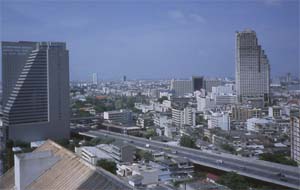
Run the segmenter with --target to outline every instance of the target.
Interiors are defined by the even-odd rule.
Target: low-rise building
[[[171,115],[164,113],[158,113],[160,114],[156,114],[154,117],[154,125],[156,126],[163,127],[163,128],[168,125],[168,124],[172,122],[171,117]]]
[[[209,120],[208,121],[208,128],[219,128],[223,130],[228,131],[230,130],[230,118],[228,113],[223,113],[225,112],[220,113],[218,112],[214,112],[216,113],[212,113],[212,115],[211,115]]]
[[[131,189],[129,185],[123,181],[117,178],[107,171],[101,168],[95,167],[89,163],[83,161],[80,157],[54,142],[50,140],[48,140],[32,152],[17,154],[14,157],[14,167],[9,170],[3,175],[0,176],[0,188],[7,190],[15,190],[34,189],[38,190],[43,189],[91,189],[112,190],[110,189],[119,190],[127,190]]]
[[[231,107],[231,120],[234,121],[241,122],[245,122],[248,120],[246,119],[255,118],[261,118],[263,115],[262,109],[258,108],[253,108],[249,106],[241,105],[235,105]]]
[[[101,129],[118,133],[130,135],[135,135],[139,133],[141,129],[140,127],[134,126],[122,125],[110,123],[103,123],[98,127]]]
[[[113,123],[130,124],[132,123],[132,111],[128,110],[124,110],[123,109],[119,110],[111,111],[104,112],[104,116],[103,114],[104,119],[108,121],[109,122]]]
[[[216,105],[215,104],[215,100],[209,97],[198,97],[196,98],[197,102],[197,111],[201,111],[202,112],[213,109],[213,107],[214,109]]]
[[[136,125],[139,127],[144,128],[151,126],[153,126],[154,122],[153,124],[153,119],[149,116],[139,116],[136,121]]]
[[[214,101],[215,99],[215,104],[218,106],[225,105],[229,105],[236,104],[237,102],[237,96],[235,95],[217,95],[216,97],[215,95]]]
[[[160,162],[160,164],[162,167],[162,171],[164,172],[160,177],[161,181],[175,179],[173,180],[180,179],[185,179],[191,177],[194,172],[194,167],[192,163],[187,159],[185,158],[177,157],[167,160],[167,159]]]
[[[132,146],[126,143],[120,141],[116,141],[112,143],[112,151],[111,156],[118,162],[128,163],[132,163],[134,159],[135,147]]]
[[[186,125],[195,126],[196,122],[196,115],[195,117],[196,110],[194,108],[190,107],[189,107],[182,108],[173,108],[172,111],[172,123],[176,125],[176,126],[183,127],[181,126]]]
[[[109,153],[99,149],[96,147],[86,146],[82,146],[84,147],[75,147],[75,153],[81,157],[84,160],[92,164],[92,165],[96,165],[98,160],[104,159],[107,160],[114,160],[110,154]]]
[[[268,116],[274,118],[278,119],[279,118],[280,118],[282,114],[281,107],[279,106],[271,106],[273,107],[269,107],[268,110]]]
[[[251,118],[247,120],[247,130],[251,132],[253,132],[264,135],[269,136],[271,136],[275,134],[279,131],[279,128],[276,122],[274,122],[274,120],[270,118]]]
[[[192,176],[194,169],[193,164],[188,160],[184,158],[174,158],[170,159],[166,159],[156,162],[143,163],[123,164],[117,164],[117,175],[123,177],[127,177],[128,181],[132,183],[132,186],[156,184],[160,182],[170,181],[175,180],[181,180],[186,179]],[[143,177],[138,179],[141,181],[133,183],[132,179],[136,176],[141,176]]]
[[[293,116],[292,118],[291,116],[291,158],[300,164],[300,116],[296,117],[297,116]]]
[[[165,136],[172,139],[176,133],[177,132],[177,128],[171,124],[169,124],[165,126],[164,129],[164,136]]]

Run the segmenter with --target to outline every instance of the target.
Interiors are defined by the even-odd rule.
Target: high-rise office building
[[[177,96],[184,96],[185,94],[192,93],[193,91],[192,80],[173,80],[175,79],[171,80],[171,90],[175,91],[174,92],[174,95]]]
[[[222,81],[218,79],[209,78],[211,79],[206,78],[205,80],[204,78],[204,86],[205,92],[212,92],[212,88],[215,87],[223,85]]]
[[[98,85],[98,73],[93,73],[92,76],[92,84],[94,85]]]
[[[127,78],[125,74],[122,79],[123,82],[126,82],[127,80]]]
[[[200,91],[203,87],[204,89],[204,82],[203,77],[193,76],[192,79],[193,87],[193,91]]]
[[[3,115],[5,140],[35,141],[49,138],[52,139],[69,138],[69,57],[69,53],[66,48],[66,44],[61,42],[2,42],[2,72],[3,94]]]
[[[267,56],[259,43],[255,32],[248,29],[241,32],[236,32],[236,89],[238,98],[240,102],[250,102],[257,105],[255,102],[263,105],[269,102],[270,71],[270,67],[269,62]]]

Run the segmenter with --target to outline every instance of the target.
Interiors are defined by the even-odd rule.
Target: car
[[[134,141],[132,140],[130,140],[130,143],[134,143]]]
[[[219,159],[221,160],[216,160],[216,163],[219,164],[223,164],[223,160]]]
[[[247,170],[247,169],[244,165],[242,168],[243,170]]]
[[[286,182],[287,180],[287,178],[285,177],[280,177],[280,180]]]
[[[284,177],[286,176],[282,173],[280,172],[276,174],[276,175],[280,177]]]
[[[151,146],[148,144],[146,144],[145,147],[149,148]]]
[[[177,151],[176,150],[172,150],[171,154],[172,153],[173,154],[177,154]]]

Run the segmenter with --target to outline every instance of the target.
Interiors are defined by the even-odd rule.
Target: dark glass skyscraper
[[[196,90],[200,91],[203,87],[204,89],[204,82],[203,77],[199,76],[194,76],[192,77],[193,91],[198,91]]]
[[[2,72],[3,94],[3,116],[4,132],[6,139],[26,141],[32,141],[43,140],[49,138],[54,139],[69,138],[69,53],[66,48],[66,44],[61,42],[2,42]]]

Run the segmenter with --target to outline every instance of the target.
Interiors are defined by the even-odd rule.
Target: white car
[[[148,144],[146,144],[145,147],[149,148],[151,146]]]
[[[216,163],[221,164],[223,163],[223,160],[216,160]]]

